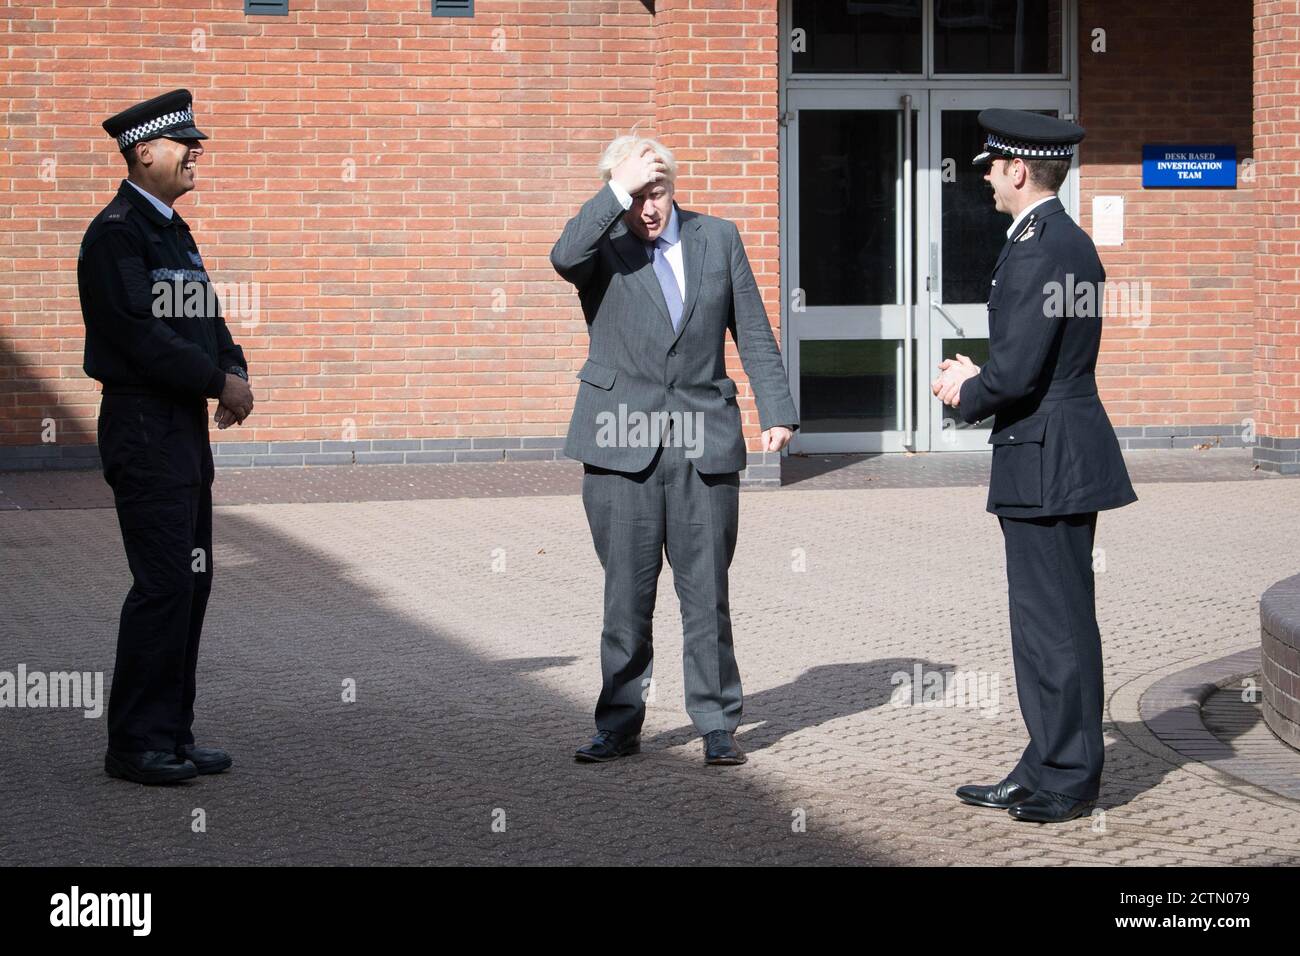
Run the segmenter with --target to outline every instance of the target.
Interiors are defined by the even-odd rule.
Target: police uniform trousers
[[[126,751],[165,750],[195,742],[192,733],[196,664],[201,630],[212,583],[212,519],[211,488],[213,469],[205,400],[181,403],[157,395],[105,393],[98,422],[98,443],[106,481],[112,488],[124,547],[133,581],[121,610],[114,674],[108,708],[109,748]]]
[[[1022,519],[999,517],[1005,542],[1014,669],[1020,709],[1031,740],[1009,778],[1030,790],[1047,790],[1086,801],[1097,798],[1104,757],[1102,652],[1095,610],[1093,555],[1097,513]]]
[[[604,616],[601,642],[602,688],[595,710],[596,729],[629,735],[641,732],[653,665],[652,623],[663,557],[667,555],[681,609],[684,635],[683,663],[687,713],[701,735],[716,730],[736,731],[742,711],[742,688],[733,650],[727,577],[737,541],[739,472],[704,475],[696,471],[686,449],[666,438],[648,467],[637,473],[623,473],[584,464],[583,501],[597,554],[604,570]]]

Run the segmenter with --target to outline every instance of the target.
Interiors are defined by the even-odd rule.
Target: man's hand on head
[[[630,195],[634,195],[650,183],[663,180],[667,173],[667,168],[649,144],[645,144],[639,151],[631,153],[611,171],[611,175]]]

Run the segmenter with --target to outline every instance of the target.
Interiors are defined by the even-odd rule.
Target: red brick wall
[[[1215,0],[1182,0],[1178,3],[1133,3],[1128,0],[1082,0],[1079,13],[1080,121],[1089,131],[1081,153],[1080,215],[1083,226],[1091,231],[1093,197],[1099,194],[1125,197],[1125,245],[1099,249],[1110,281],[1150,281],[1154,297],[1148,326],[1129,320],[1108,321],[1099,371],[1103,399],[1116,426],[1236,424],[1253,415],[1255,192],[1245,181],[1237,190],[1143,190],[1141,184],[1141,147],[1145,144],[1237,144],[1239,160],[1252,155],[1252,29],[1250,3]],[[1107,53],[1092,53],[1092,30],[1105,29]]]
[[[658,51],[655,64],[654,129],[679,161],[677,204],[736,221],[776,336],[780,342],[778,101],[777,0],[656,0],[655,17]],[[741,385],[741,409],[750,450],[757,451],[758,416],[747,385]],[[728,373],[740,383],[747,382],[732,339],[726,338]]]
[[[6,47],[4,180],[8,213],[0,222],[1,443],[33,444],[45,414],[65,421],[64,440],[93,441],[97,394],[80,369],[82,330],[75,285],[75,255],[83,230],[123,177],[121,159],[98,123],[136,100],[176,86],[193,90],[199,124],[212,138],[200,168],[200,189],[178,201],[216,278],[260,281],[260,322],[254,330],[234,329],[248,356],[260,405],[246,426],[220,435],[233,440],[337,439],[350,418],[360,438],[563,434],[586,335],[573,291],[555,275],[546,255],[564,222],[599,185],[594,163],[610,138],[651,115],[656,36],[652,16],[638,0],[579,0],[544,3],[479,1],[474,19],[430,18],[427,2],[400,0],[292,0],[289,17],[245,17],[240,0],[135,1],[33,0],[0,14]],[[57,181],[39,179],[44,158],[56,159]],[[193,30],[205,31],[206,52],[191,52]],[[346,161],[355,161],[355,182],[343,178]]]
[[[1300,57],[1300,0],[1255,0],[1255,135],[1259,166],[1258,257],[1256,295],[1255,381],[1260,434],[1271,438],[1294,441],[1300,438],[1300,184]]]
[[[212,136],[195,191],[178,202],[216,279],[259,283],[258,324],[233,328],[247,354],[259,405],[246,426],[213,437],[235,441],[563,435],[587,338],[575,295],[551,268],[546,254],[566,219],[601,185],[594,166],[605,143],[632,126],[662,136],[682,161],[681,205],[739,219],[774,322],[777,318],[776,0],[659,3],[656,17],[638,0],[578,0],[544,3],[479,0],[474,19],[430,18],[426,0],[292,0],[289,17],[245,17],[240,1],[34,0],[0,15],[11,56],[6,66],[4,185],[11,214],[0,220],[0,445],[36,444],[44,417],[59,420],[59,442],[93,442],[98,392],[80,370],[82,330],[75,283],[76,246],[89,220],[108,201],[123,174],[121,159],[98,123],[126,105],[175,86],[193,90],[200,126]]]
[[[0,445],[35,444],[46,416],[60,420],[60,442],[92,442],[98,395],[80,370],[82,331],[75,287],[76,243],[122,177],[122,162],[98,122],[131,102],[180,85],[194,90],[199,121],[213,136],[196,191],[179,202],[217,279],[259,282],[260,322],[235,331],[249,356],[260,406],[246,427],[219,435],[226,440],[337,439],[354,422],[358,439],[563,435],[586,337],[574,295],[550,268],[546,253],[566,218],[598,187],[594,164],[605,142],[634,125],[663,138],[681,161],[680,204],[738,220],[774,326],[778,321],[777,0],[659,0],[654,17],[639,0],[479,1],[474,19],[432,19],[423,0],[292,0],[289,17],[248,18],[238,1],[29,0],[0,14],[6,48],[3,126],[10,146],[0,157],[6,214],[0,218]],[[1102,362],[1103,394],[1116,425],[1237,424],[1273,399],[1287,400],[1288,329],[1265,338],[1268,386],[1256,384],[1256,248],[1277,250],[1260,231],[1250,183],[1235,191],[1142,191],[1139,147],[1152,142],[1235,142],[1243,159],[1253,153],[1251,5],[1193,0],[1173,5],[1080,0],[1081,121],[1089,128],[1081,185],[1081,220],[1090,228],[1092,196],[1117,193],[1127,198],[1126,245],[1102,250],[1111,280],[1151,281],[1156,297],[1150,324],[1111,322]],[[1092,28],[1106,29],[1108,53],[1090,52]],[[1273,298],[1263,319],[1287,314],[1286,301]],[[757,432],[752,403],[745,401],[748,435]],[[745,380],[729,343],[729,367]]]

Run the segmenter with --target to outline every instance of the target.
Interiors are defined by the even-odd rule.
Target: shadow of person
[[[214,599],[209,606],[199,666],[196,733],[235,754],[235,771],[203,782],[204,817],[221,823],[221,840],[175,823],[194,814],[194,789],[130,788],[97,772],[104,745],[102,723],[81,719],[45,723],[5,741],[6,773],[0,775],[0,845],[24,845],[15,863],[384,865],[771,863],[775,836],[789,834],[787,799],[776,782],[750,773],[740,794],[720,775],[672,772],[673,760],[627,760],[603,774],[573,760],[571,748],[590,719],[587,700],[567,689],[560,670],[580,660],[564,652],[496,658],[474,630],[454,625],[453,602],[467,600],[464,582],[491,615],[491,587],[506,601],[515,591],[507,576],[486,586],[458,541],[436,544],[391,534],[384,522],[409,505],[369,506],[375,526],[338,524],[323,536],[302,523],[329,518],[331,506],[217,509]],[[0,605],[0,629],[16,633],[11,652],[36,667],[61,661],[112,662],[112,627],[127,577],[111,509],[44,512],[35,546],[68,558],[49,562],[52,593],[80,594],[93,627],[67,627],[65,617],[30,615],[33,627],[7,628],[12,609]],[[777,845],[782,862],[849,864],[892,862],[889,840],[864,846],[827,827]],[[720,798],[744,821],[769,821],[747,828],[741,838],[716,824]],[[427,575],[424,588],[387,586],[383,580]],[[425,547],[425,564],[408,565],[408,548]],[[0,536],[12,539],[18,525],[11,521]],[[49,753],[77,754],[51,765]]]
[[[6,408],[4,468],[13,471],[37,470],[31,483],[41,482],[39,472],[54,469],[85,469],[97,467],[96,424],[100,396],[97,386],[78,372],[76,378],[63,378],[34,374],[49,371],[49,367],[30,352],[19,351],[4,335],[0,335],[0,400]],[[7,483],[27,484],[10,476]],[[56,349],[50,354],[69,355]]]
[[[497,659],[484,662],[481,666],[485,669],[497,669],[504,674],[528,674],[550,669],[566,667],[575,664],[581,659],[577,656],[563,656]]]
[[[742,729],[735,737],[744,750],[751,752],[762,750],[799,731],[889,705],[895,694],[904,694],[911,700],[926,676],[953,674],[955,666],[910,658],[889,658],[865,662],[849,662],[815,666],[803,672],[793,681],[745,696]],[[654,748],[684,744],[700,736],[693,725],[687,724],[643,739],[643,747]]]
[[[1196,723],[1189,723],[1184,735],[1174,739],[1154,738],[1152,728],[1144,721],[1107,721],[1103,727],[1111,738],[1106,747],[1099,807],[1112,808],[1122,806],[1159,786],[1176,769],[1197,764],[1235,777],[1232,768],[1221,763],[1242,756],[1233,743],[1263,721],[1258,706],[1241,705],[1241,720],[1225,725],[1217,725],[1213,734],[1201,721],[1201,708],[1188,704],[1187,709],[1194,712]]]

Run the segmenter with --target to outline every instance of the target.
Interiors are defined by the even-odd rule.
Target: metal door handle
[[[946,312],[939,303],[932,301],[931,306],[938,311],[942,317],[948,321],[961,337],[965,338],[966,334],[963,328],[954,320],[950,314]]]

